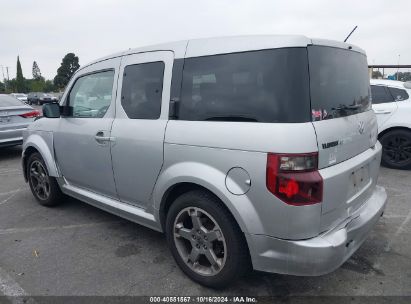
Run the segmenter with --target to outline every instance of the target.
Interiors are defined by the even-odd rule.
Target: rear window
[[[270,123],[276,122],[285,123],[310,121],[310,109],[307,52],[306,48],[282,48],[284,49],[267,50],[227,54],[185,59],[184,67],[181,100],[178,116],[180,120],[235,121],[265,122]]]
[[[23,104],[21,101],[15,98],[8,95],[0,95],[0,107],[20,106],[24,105]]]
[[[357,52],[337,48],[321,46],[308,46],[308,50],[312,112],[312,121],[342,117],[359,113],[369,110],[371,108],[369,82],[368,69],[366,56]]]
[[[394,100],[387,87],[383,86],[371,85],[371,89],[372,101],[373,104],[378,104],[390,102],[393,102]]]
[[[400,101],[408,99],[409,97],[408,93],[405,90],[397,88],[389,87],[388,88],[391,94],[396,101]]]

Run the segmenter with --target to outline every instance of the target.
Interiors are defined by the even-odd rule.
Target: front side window
[[[385,86],[371,85],[372,103],[375,104],[379,104],[384,103],[393,102],[394,100],[392,96],[389,92],[387,88]]]
[[[283,49],[253,51],[192,58],[186,59],[184,65],[181,101],[178,113],[178,119],[196,121],[229,121],[262,122],[272,123],[305,122],[310,121],[310,109],[307,52],[306,48],[285,48]]]
[[[69,104],[73,109],[73,117],[88,118],[100,118],[104,116],[108,109],[111,103],[114,78],[114,71],[104,71],[83,76],[77,79],[69,94]]]
[[[163,85],[164,67],[165,67],[164,62],[153,62],[151,63],[146,63],[126,66],[124,69],[122,90],[121,97],[121,104],[128,117],[132,119],[158,119],[160,116]]]
[[[388,88],[393,98],[397,101],[407,100],[409,97],[408,93],[405,90],[397,88],[389,87]]]

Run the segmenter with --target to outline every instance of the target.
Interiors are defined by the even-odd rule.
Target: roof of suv
[[[405,89],[404,88],[408,89],[407,88],[405,85],[405,82],[393,80],[383,79],[370,79],[370,84],[377,85],[382,85],[399,88]]]
[[[321,39],[313,39],[300,35],[255,35],[251,36],[239,36],[225,37],[207,38],[187,40],[154,45],[131,49],[104,57],[87,64],[80,69],[104,60],[130,54],[154,51],[173,51],[176,59],[183,58],[195,57],[213,55],[226,53],[268,49],[292,47],[305,47],[309,45],[320,45],[348,49],[365,54],[364,50],[351,44],[337,41]]]

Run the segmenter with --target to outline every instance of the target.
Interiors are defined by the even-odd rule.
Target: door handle
[[[100,144],[104,144],[106,142],[113,142],[115,141],[115,137],[107,136],[105,136],[103,131],[99,131],[95,136],[95,140]]]
[[[392,112],[389,110],[375,110],[374,112],[377,114],[389,114]]]

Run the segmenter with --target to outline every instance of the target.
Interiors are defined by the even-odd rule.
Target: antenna
[[[355,26],[353,29],[345,39],[344,42],[346,42],[355,30],[356,30],[358,26]]]

